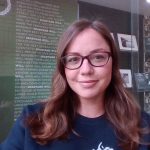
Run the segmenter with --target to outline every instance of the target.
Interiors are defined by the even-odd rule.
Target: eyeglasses
[[[67,69],[74,70],[80,68],[85,58],[86,59],[87,59],[90,64],[95,67],[101,67],[107,64],[111,55],[111,52],[97,52],[86,56],[83,56],[75,54],[69,54],[62,57],[61,60],[64,65]]]

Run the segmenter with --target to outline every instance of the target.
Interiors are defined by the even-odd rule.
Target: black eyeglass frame
[[[66,64],[64,63],[64,59],[68,56],[70,55],[66,55],[62,57],[61,58],[61,62],[63,63],[64,67],[70,70],[74,70],[78,69],[82,66],[84,59],[87,59],[90,65],[96,67],[101,67],[105,66],[108,62],[111,56],[112,56],[111,52],[104,51],[102,52],[96,52],[99,53],[107,53],[108,54],[108,58],[105,64],[98,66],[93,65],[90,60],[89,57],[90,56],[92,55],[90,54],[86,56],[77,55],[80,56],[82,59],[80,65],[76,68],[71,69],[71,68],[66,67]]]

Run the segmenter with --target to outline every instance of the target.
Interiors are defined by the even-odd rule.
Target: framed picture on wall
[[[124,86],[128,88],[131,88],[132,86],[132,81],[131,70],[129,69],[120,69],[120,72],[124,82]]]
[[[138,51],[137,40],[136,42],[136,37],[133,35],[122,34],[118,33],[117,35],[118,37],[118,41],[120,49],[120,50],[131,51]]]

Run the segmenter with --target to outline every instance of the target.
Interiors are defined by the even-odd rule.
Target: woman
[[[148,131],[150,124],[150,116],[145,113],[142,113],[138,105],[134,99],[128,92],[124,85],[119,72],[118,57],[118,51],[116,47],[109,31],[101,22],[82,19],[73,23],[64,33],[60,39],[57,51],[57,64],[52,86],[52,94],[47,102],[26,107],[21,115],[18,119],[8,137],[3,145],[3,150],[85,150],[148,150],[150,141],[150,135]]]

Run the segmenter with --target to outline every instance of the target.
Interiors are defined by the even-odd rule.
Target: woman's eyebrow
[[[98,49],[91,50],[90,54],[91,53],[100,52],[108,52],[106,51],[110,52],[109,51],[103,48],[96,48]]]
[[[69,52],[65,53],[65,55],[82,55],[80,53],[76,52]]]
[[[89,51],[89,55],[93,53],[102,52],[108,52],[106,51],[110,52],[109,51],[103,48],[96,48],[98,49],[91,50]],[[78,52],[66,52],[65,55],[82,55]],[[81,51],[82,51],[82,50],[81,49]]]

